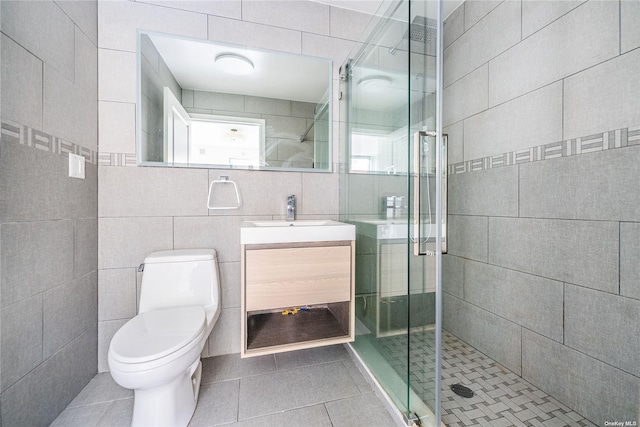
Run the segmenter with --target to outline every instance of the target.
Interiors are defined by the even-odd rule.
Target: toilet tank
[[[212,249],[183,249],[154,252],[145,258],[140,297],[139,313],[158,309],[182,306],[197,305],[205,307],[215,307],[219,305],[220,291],[220,286],[216,252]]]

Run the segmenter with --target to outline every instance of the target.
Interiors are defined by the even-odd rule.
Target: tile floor
[[[442,420],[448,427],[477,426],[502,427],[531,426],[544,427],[581,426],[596,427],[591,422],[506,368],[448,332],[442,331],[442,392],[441,396]],[[377,339],[377,345],[384,357],[399,375],[406,375],[408,350],[412,369],[412,380],[414,391],[426,402],[434,402],[434,331],[412,333],[411,347],[407,350],[407,336],[401,335]],[[456,395],[449,387],[458,383],[463,384],[471,389],[475,394],[472,398],[464,398]]]
[[[320,348],[245,359],[240,359],[239,354],[203,359],[203,377],[198,405],[189,426],[194,427],[204,427],[222,425],[247,427],[300,426],[388,427],[396,425],[375,393],[372,387],[364,378],[344,347],[338,345]],[[133,392],[116,385],[108,372],[97,375],[69,405],[50,426],[57,427],[113,427],[130,425],[133,402]]]

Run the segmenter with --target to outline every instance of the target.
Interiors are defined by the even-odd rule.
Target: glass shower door
[[[354,349],[407,421],[415,420],[423,426],[436,425],[439,412],[439,350],[438,291],[441,229],[440,200],[442,143],[439,136],[438,43],[438,2],[402,0],[382,3],[384,10],[370,30],[368,38],[343,68],[347,108],[346,145],[341,176],[341,220],[356,224],[356,339]]]

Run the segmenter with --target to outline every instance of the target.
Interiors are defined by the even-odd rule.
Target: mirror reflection
[[[327,59],[253,49],[156,33],[140,32],[138,43],[139,84],[138,121],[138,164],[152,166],[200,167],[324,171],[331,171],[331,61]]]

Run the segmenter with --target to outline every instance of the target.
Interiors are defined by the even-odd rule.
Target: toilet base
[[[186,427],[194,414],[199,394],[202,372],[202,364],[199,357],[190,368],[170,382],[153,388],[134,390],[134,405],[131,427],[146,427],[150,426],[165,427]]]

